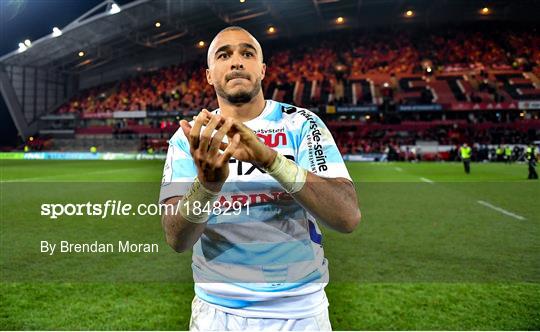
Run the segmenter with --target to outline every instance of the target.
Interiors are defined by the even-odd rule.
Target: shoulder
[[[284,103],[280,102],[275,102],[278,106],[275,111],[279,113],[284,122],[292,123],[296,127],[303,127],[310,124],[310,122],[320,124],[322,123],[322,120],[313,112],[308,109]]]
[[[181,127],[180,126],[169,140],[169,145],[172,145],[178,147],[183,148],[187,147],[189,150],[189,142],[183,131]]]

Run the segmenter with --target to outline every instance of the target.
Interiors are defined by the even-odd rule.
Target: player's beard
[[[240,105],[248,103],[256,96],[258,95],[261,90],[261,79],[258,77],[253,87],[250,91],[241,90],[237,92],[233,93],[228,93],[221,84],[215,84],[215,88],[217,95],[223,98],[232,104],[236,105]]]

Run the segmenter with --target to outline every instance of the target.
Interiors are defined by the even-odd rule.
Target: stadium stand
[[[274,51],[268,61],[269,70],[265,82],[265,93],[268,98],[289,102],[306,107],[315,107],[334,102],[339,105],[382,104],[384,99],[388,97],[397,104],[428,104],[433,102],[450,105],[462,102],[508,102],[518,100],[540,100],[540,90],[532,84],[538,81],[540,50],[532,46],[540,44],[540,37],[534,32],[527,31],[501,30],[498,34],[490,31],[471,29],[440,29],[440,33],[427,33],[427,31],[403,32],[382,31],[374,33],[350,32],[338,38],[330,37],[305,42],[292,49],[288,46]],[[166,111],[193,110],[216,107],[214,92],[206,82],[203,62],[191,62],[160,69],[154,72],[142,74],[120,82],[115,85],[93,88],[80,94],[59,109],[58,113],[100,113],[116,111]]]
[[[408,159],[407,147],[413,147],[419,142],[432,142],[447,147],[444,153],[424,154],[423,158],[446,159],[455,157],[454,147],[464,141],[479,144],[521,144],[537,138],[540,122],[534,113],[517,112],[519,102],[540,100],[539,78],[540,50],[533,45],[540,45],[540,39],[536,31],[504,27],[493,33],[492,29],[470,24],[467,28],[443,27],[436,30],[417,29],[405,31],[348,31],[337,38],[333,35],[306,39],[301,43],[274,42],[266,61],[270,69],[264,81],[265,97],[310,108],[326,119],[343,154],[388,153],[389,147],[398,152],[395,158]],[[134,150],[162,152],[166,150],[166,140],[178,129],[178,119],[191,116],[202,108],[215,109],[217,105],[213,89],[206,82],[204,61],[196,61],[173,65],[137,75],[115,83],[91,88],[78,94],[57,110],[58,115],[72,114],[81,120],[73,129],[77,138],[58,140],[47,146],[57,149],[86,150],[88,146],[98,145],[110,151]],[[113,117],[113,112],[122,112],[128,118],[118,119]],[[112,143],[105,138],[115,138],[121,144]]]
[[[493,10],[494,15],[478,16],[478,3],[464,2],[442,5],[424,1],[433,15],[421,19],[399,18],[400,22],[377,25],[359,10],[360,19],[341,26],[331,20],[316,31],[294,23],[292,16],[299,14],[306,20],[324,21],[324,16],[307,17],[314,8],[312,3],[288,3],[282,17],[280,34],[261,36],[268,68],[263,85],[265,97],[307,108],[317,113],[329,126],[344,155],[391,155],[395,158],[410,159],[410,155],[420,155],[424,158],[449,159],[455,146],[464,142],[480,145],[512,144],[519,146],[538,139],[540,127],[540,38],[537,25],[508,19],[508,11],[519,15],[521,7],[510,5],[503,11]],[[165,4],[143,1],[131,3],[115,14],[106,12],[86,21],[87,13],[62,30],[64,34],[57,38],[45,37],[23,52],[16,51],[1,58],[0,81],[11,90],[6,100],[24,143],[15,149],[35,150],[88,151],[90,147],[98,147],[100,151],[164,152],[169,138],[177,130],[179,119],[189,118],[203,108],[217,108],[214,89],[206,83],[205,70],[206,37],[196,31],[212,35],[226,23],[253,24],[259,28],[273,14],[268,8],[280,9],[283,4],[278,3],[259,8],[257,4],[239,5],[220,3],[209,9],[217,18],[201,22],[187,13],[199,13],[198,2],[188,8],[176,3]],[[168,23],[157,29],[154,23],[165,18],[152,16],[158,6],[172,18],[174,13],[182,13],[181,25]],[[454,15],[465,11],[473,15],[467,20],[448,21],[441,18],[452,11]],[[383,12],[393,9],[380,2],[369,2],[360,6]],[[244,15],[222,16],[226,12],[236,13],[242,6]],[[73,57],[84,47],[89,55]],[[113,28],[104,22],[108,20],[118,22]],[[343,10],[353,3],[339,2]],[[443,7],[449,12],[437,17]]]

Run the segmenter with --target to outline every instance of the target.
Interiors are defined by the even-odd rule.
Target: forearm
[[[191,249],[201,236],[206,226],[209,214],[196,205],[202,206],[211,205],[216,201],[222,183],[216,186],[216,191],[211,191],[201,184],[198,178],[196,178],[190,188],[182,198],[176,197],[169,199],[165,204],[171,204],[176,208],[164,210],[170,214],[165,213],[162,222],[166,234],[167,242],[178,252],[182,252]]]
[[[165,235],[167,243],[177,252],[183,252],[191,249],[198,240],[204,231],[207,223],[198,224],[190,222],[179,214],[171,213],[163,213],[162,218],[162,225]],[[177,204],[181,204],[181,197],[173,197],[166,201],[165,204],[172,204],[175,208]],[[176,212],[176,208],[169,210]]]
[[[306,182],[301,190],[293,195],[296,201],[314,217],[329,227],[340,232],[349,233],[353,231],[361,220],[361,214],[358,205],[357,196],[354,186],[348,179],[342,178],[324,178],[308,172]]]
[[[358,207],[357,198],[354,186],[348,179],[342,178],[326,178],[318,176],[303,169],[297,164],[292,161],[286,159],[280,154],[274,153],[274,159],[270,158],[263,166],[269,174],[277,180],[284,188],[289,193],[312,215],[318,220],[330,227],[338,231],[347,233],[352,232],[360,221],[361,215]]]

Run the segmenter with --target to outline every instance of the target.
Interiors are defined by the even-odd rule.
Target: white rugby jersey
[[[246,317],[273,318],[303,318],[316,315],[328,305],[324,290],[328,280],[328,263],[324,256],[321,233],[314,218],[283,190],[280,184],[262,170],[249,163],[231,159],[229,176],[218,198],[218,206],[228,207],[233,202],[242,209],[210,215],[205,231],[194,246],[192,267],[196,296],[227,312]],[[351,180],[340,153],[328,129],[316,115],[308,110],[267,99],[263,112],[256,118],[243,123],[256,133],[264,143],[311,172],[324,177],[342,177]],[[197,174],[196,167],[190,154],[189,142],[180,128],[170,140],[160,195],[160,202],[174,196],[185,195]],[[220,114],[219,108],[212,113]]]

